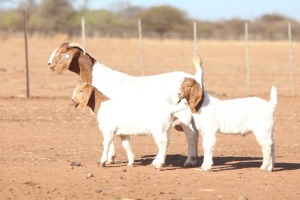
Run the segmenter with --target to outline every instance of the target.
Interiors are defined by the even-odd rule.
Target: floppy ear
[[[80,53],[78,49],[74,48],[71,49],[65,54],[63,58],[65,62],[64,67],[65,69],[78,68],[79,68],[78,65],[78,60]]]
[[[192,88],[190,94],[189,100],[188,102],[190,106],[191,112],[193,113],[197,113],[197,112],[200,108],[203,102],[204,96],[204,95],[203,91],[198,83],[195,83]]]

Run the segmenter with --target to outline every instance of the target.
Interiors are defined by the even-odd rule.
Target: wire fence
[[[298,80],[300,60],[299,56],[300,50],[300,43],[292,41],[292,27],[287,24],[287,41],[254,41],[248,40],[247,33],[251,26],[245,25],[245,41],[223,41],[201,40],[201,33],[197,32],[197,27],[192,23],[191,29],[194,35],[190,40],[182,39],[150,39],[142,38],[142,21],[137,26],[137,32],[141,33],[134,39],[102,38],[94,37],[84,38],[89,53],[102,63],[116,70],[133,75],[150,75],[174,71],[183,71],[194,74],[195,70],[191,60],[191,54],[198,50],[202,58],[205,72],[204,77],[204,83],[209,91],[217,95],[232,96],[267,95],[272,85],[277,86],[280,95],[295,95],[299,94]],[[53,50],[65,41],[76,41],[82,43],[82,38],[78,37],[71,38],[66,35],[58,34],[53,37],[40,37],[28,36],[28,75],[26,79],[26,64],[25,57],[26,51],[24,38],[20,35],[12,36],[1,40],[0,78],[4,85],[1,96],[29,96],[29,88],[31,97],[46,97],[69,96],[74,88],[74,82],[79,82],[79,77],[70,72],[66,72],[62,75],[57,76],[47,68],[48,59]]]

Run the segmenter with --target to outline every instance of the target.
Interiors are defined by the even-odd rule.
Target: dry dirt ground
[[[296,96],[290,96],[288,70],[288,56],[285,42],[271,42],[255,43],[251,46],[252,69],[251,94],[268,100],[270,87],[273,84],[277,86],[279,94],[279,101],[275,114],[275,125],[274,136],[276,143],[276,163],[274,172],[261,172],[259,168],[262,162],[261,150],[252,134],[245,137],[217,135],[217,142],[214,153],[214,165],[212,171],[206,172],[200,170],[203,152],[199,137],[199,151],[198,166],[193,168],[182,168],[186,156],[186,141],[184,133],[171,129],[170,134],[170,142],[165,166],[160,171],[153,168],[151,164],[157,149],[151,136],[137,136],[132,138],[132,145],[136,160],[133,167],[127,167],[127,158],[118,138],[115,139],[117,152],[116,163],[103,168],[95,164],[102,151],[102,136],[97,127],[96,119],[87,108],[75,109],[70,99],[71,94],[79,79],[71,71],[59,76],[52,73],[47,67],[47,60],[53,49],[66,39],[58,37],[53,39],[29,39],[29,49],[31,98],[24,98],[25,91],[24,55],[22,39],[4,39],[1,44],[0,75],[1,88],[0,99],[0,199],[296,199],[300,199],[300,133],[300,108],[299,85],[295,85]],[[246,95],[243,42],[226,42],[200,41],[201,54],[205,62],[205,83],[209,92],[223,99]],[[148,40],[144,42],[146,74],[152,74],[176,70],[194,73],[190,58],[192,48],[192,41],[154,41]],[[134,75],[140,74],[139,42],[134,40],[92,39],[88,43],[88,49],[94,57],[115,69]],[[299,74],[299,58],[295,59],[296,75]],[[299,55],[299,44],[294,44],[294,52]],[[90,172],[93,177],[87,177]]]

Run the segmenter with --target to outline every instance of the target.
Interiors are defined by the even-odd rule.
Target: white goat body
[[[175,72],[167,73],[151,76],[145,76],[141,77],[131,76],[121,72],[110,69],[99,62],[86,53],[83,47],[78,44],[65,43],[53,51],[48,62],[50,69],[59,74],[68,69],[78,74],[84,82],[90,83],[105,94],[112,99],[128,95],[142,96],[154,100],[163,100],[174,105],[178,102],[177,90],[180,85],[180,80],[184,77],[195,77],[185,72]],[[192,115],[188,108],[175,114],[176,118],[180,121],[180,125],[186,135],[188,146],[187,152],[188,156],[183,166],[192,166],[196,165],[196,159],[198,155],[198,131],[194,129]],[[113,160],[114,155],[115,155],[113,143],[112,143],[110,151],[110,160]]]
[[[222,133],[235,134],[244,134],[248,133],[253,130],[254,127],[259,128],[259,126],[265,126],[264,124],[260,125],[263,122],[267,120],[273,119],[273,111],[276,105],[273,101],[269,102],[259,98],[255,97],[240,98],[236,99],[226,100],[220,100],[209,95],[205,93],[204,101],[198,115],[193,116],[196,118],[201,119],[200,122],[207,121],[200,126],[202,127],[206,126],[210,127],[214,127],[218,131]],[[273,94],[277,92],[274,86],[272,89]]]
[[[173,105],[163,101],[155,101],[143,98],[119,98],[104,101],[92,95],[93,93],[100,93],[97,89],[89,84],[81,83],[75,88],[72,99],[76,106],[78,105],[82,106],[89,105],[97,117],[99,128],[103,135],[103,153],[100,162],[103,167],[109,158],[108,151],[115,135],[120,136],[122,144],[126,151],[128,158],[128,166],[132,165],[134,161],[134,157],[130,145],[130,135],[152,134],[159,150],[157,155],[152,164],[157,168],[161,168],[165,161],[167,147],[169,142],[168,132],[173,121],[173,114],[187,108],[186,104]],[[91,106],[89,102],[91,98],[93,103],[94,101],[96,106]]]
[[[173,114],[176,112],[187,108],[187,105],[181,106],[172,105],[166,102],[155,102],[151,101],[148,105],[140,105],[140,101],[130,100],[125,102],[114,99],[105,102],[104,101],[100,108],[97,117],[100,129],[103,135],[103,146],[104,148],[102,157],[100,161],[101,165],[108,161],[108,152],[105,152],[111,143],[111,139],[107,145],[106,138],[110,138],[114,135],[118,135],[121,136],[122,143],[127,153],[129,166],[133,164],[134,160],[134,156],[130,148],[130,138],[125,136],[147,134],[152,134],[158,147],[159,151],[152,164],[157,168],[161,168],[165,162],[167,146],[168,146],[169,140],[168,132],[173,122]],[[128,145],[124,144],[124,140],[129,143]]]
[[[195,77],[185,72],[173,72],[160,74],[156,75],[139,77],[135,76],[131,76],[111,69],[96,61],[93,68],[93,77],[97,77],[92,79],[92,85],[94,86],[105,94],[112,99],[133,94],[141,96],[150,98],[154,100],[163,100],[168,102],[172,104],[176,104],[179,99],[177,95],[178,87],[180,87],[180,81],[184,77]]]
[[[173,105],[168,103],[164,101],[152,101],[146,100],[136,99],[130,99],[113,99],[103,102],[101,106],[97,115],[97,118],[99,122],[99,127],[102,132],[112,131],[116,135],[133,135],[150,134],[154,132],[159,132],[163,130],[165,131],[169,129],[169,128],[172,123],[174,113],[185,109],[188,107],[185,105]],[[148,101],[148,105],[143,105],[143,104]]]
[[[193,79],[189,78],[184,79],[178,93],[179,97],[187,99],[193,114],[196,126],[203,138],[202,144],[204,151],[204,159],[201,168],[206,171],[211,169],[213,162],[212,158],[213,150],[216,140],[215,136],[217,132],[228,134],[240,134],[244,135],[248,133],[253,132],[258,142],[262,146],[263,158],[263,163],[260,170],[265,170],[272,171],[274,168],[275,159],[274,154],[274,147],[273,130],[274,122],[273,115],[277,102],[277,89],[273,86],[271,90],[269,102],[256,97],[251,97],[226,100],[221,100],[211,96],[207,93],[204,90],[202,77],[198,77],[197,81]],[[202,70],[198,59],[198,62],[193,62],[198,70]],[[195,100],[196,96],[199,99]],[[195,109],[196,105],[199,108]],[[199,74],[203,74],[201,71]]]

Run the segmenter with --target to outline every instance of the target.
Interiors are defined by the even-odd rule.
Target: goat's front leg
[[[122,144],[123,147],[126,151],[128,159],[128,166],[132,166],[134,162],[134,155],[132,151],[131,146],[130,136],[127,136],[124,135],[120,136],[120,137]]]
[[[215,136],[216,132],[214,131],[204,131],[203,136],[202,144],[204,152],[204,157],[203,162],[201,166],[201,168],[205,171],[206,171],[210,170],[213,164],[213,150],[216,142],[216,138]]]
[[[114,134],[112,133],[103,133],[103,151],[102,156],[100,162],[100,164],[103,168],[105,165],[105,164],[108,160],[108,153],[110,144],[112,143]]]
[[[166,132],[165,134],[153,135],[156,143],[158,147],[158,151],[159,150],[157,155],[153,161],[152,164],[155,168],[160,169],[165,162],[166,157],[167,149],[169,142],[168,135]]]

